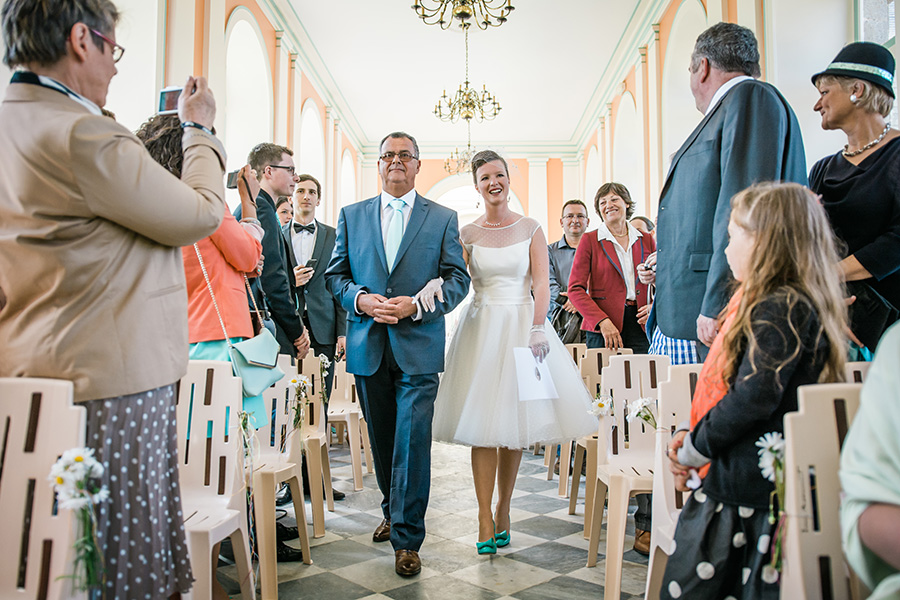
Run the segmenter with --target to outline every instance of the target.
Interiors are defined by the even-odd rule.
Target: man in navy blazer
[[[433,407],[439,381],[438,373],[444,370],[445,329],[443,316],[455,308],[466,295],[470,281],[463,256],[456,213],[417,194],[413,185],[420,167],[418,146],[413,136],[397,131],[382,139],[378,164],[383,190],[381,195],[343,208],[338,221],[335,248],[325,276],[328,287],[347,312],[347,370],[356,376],[357,391],[368,425],[375,461],[376,478],[383,496],[382,507],[384,519],[373,535],[374,542],[390,540],[395,552],[395,571],[402,576],[412,576],[422,570],[418,553],[425,536],[424,517],[429,496]],[[443,302],[437,302],[434,312],[426,312],[414,298],[427,284],[442,278]]]
[[[807,184],[806,162],[799,124],[789,104],[773,85],[754,79],[760,75],[758,44],[751,30],[732,23],[719,23],[704,31],[697,39],[690,66],[690,86],[698,109],[705,117],[675,154],[660,196],[657,241],[656,297],[648,333],[654,320],[658,330],[654,332],[650,353],[668,354],[673,364],[695,361],[693,346],[702,361],[716,334],[716,319],[731,295],[733,282],[724,251],[728,243],[727,227],[730,216],[730,199],[738,192],[760,181],[789,181]],[[653,271],[642,269],[642,281],[649,284]]]

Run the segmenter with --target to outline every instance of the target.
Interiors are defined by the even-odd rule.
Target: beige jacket
[[[74,381],[76,402],[141,392],[176,382],[185,374],[188,357],[186,288],[180,249],[216,231],[225,213],[223,178],[225,159],[221,142],[197,129],[187,129],[183,137],[184,163],[181,182],[153,160],[136,137],[110,118],[97,116],[62,93],[36,85],[12,83],[0,108],[0,287],[8,299],[0,311],[0,376],[24,376],[68,379]]]

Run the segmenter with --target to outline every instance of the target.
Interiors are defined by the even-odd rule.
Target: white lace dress
[[[544,327],[551,347],[547,360],[559,399],[519,402],[512,348],[527,347],[534,311],[529,248],[533,236],[540,226],[534,219],[525,217],[504,228],[486,228],[471,224],[461,228],[461,238],[468,255],[475,298],[463,310],[447,355],[446,367],[436,399],[433,435],[436,440],[473,446],[524,448],[536,442],[570,440],[595,432],[598,427],[597,419],[589,414],[590,396],[568,352],[549,324]]]

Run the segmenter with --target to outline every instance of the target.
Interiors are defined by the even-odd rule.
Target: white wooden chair
[[[856,595],[851,593],[853,586],[842,550],[839,511],[841,489],[838,474],[841,448],[848,429],[859,407],[860,384],[822,384],[801,386],[798,391],[798,411],[784,417],[785,443],[785,490],[784,509],[787,515],[785,532],[783,570],[781,578],[781,599],[829,598],[835,600],[846,600]]]
[[[362,472],[362,426],[364,422],[361,409],[356,397],[355,388],[350,382],[346,370],[346,362],[335,362],[334,383],[329,401],[327,413],[329,425],[341,425],[341,429],[346,429],[349,447],[355,492],[363,489]],[[371,459],[367,464],[370,472],[372,468]],[[340,435],[339,441],[343,440]]]
[[[870,362],[860,361],[856,362],[847,362],[845,365],[845,378],[848,383],[863,383],[871,364]]]
[[[606,447],[607,428],[601,423],[599,433],[576,440],[574,466],[572,476],[571,490],[569,508],[569,514],[575,515],[581,474],[581,465],[585,463],[585,519],[584,538],[589,539],[592,517],[594,493],[596,489],[596,475],[599,456],[598,447]],[[587,349],[580,366],[582,378],[591,396],[595,398],[598,393],[602,393],[602,371],[608,364],[611,356],[632,354],[632,349],[624,348],[617,351],[604,348]]]
[[[310,353],[298,366],[300,374],[310,379],[310,402],[298,434],[301,444],[290,444],[290,459],[299,461],[300,451],[306,456],[307,479],[309,483],[314,532],[314,537],[318,538],[324,536],[324,509],[326,505],[329,512],[335,512],[328,449],[328,434],[325,422],[325,412],[319,391],[322,383],[320,373],[319,359]]]
[[[73,592],[71,579],[58,579],[64,575],[70,575],[74,558],[73,547],[76,537],[76,520],[73,510],[55,510],[54,493],[47,480],[52,466],[66,450],[85,446],[86,410],[73,404],[73,385],[70,381],[30,378],[0,378],[0,511],[6,518],[0,520],[0,538],[7,549],[6,559],[0,560],[0,597],[30,599],[86,599],[88,594]]]
[[[587,348],[586,344],[582,343],[570,343],[565,345],[572,358],[576,365],[576,366],[580,367],[581,362],[587,352]]]
[[[658,599],[663,577],[668,558],[674,550],[674,532],[684,500],[684,494],[676,490],[666,451],[671,435],[679,424],[689,419],[692,399],[702,364],[670,365],[668,380],[659,383],[659,392],[656,441],[653,473],[652,524],[649,565],[645,593],[645,600]]]
[[[609,494],[604,590],[607,597],[618,598],[620,594],[625,535],[629,498],[638,493],[652,492],[652,475],[656,438],[656,431],[643,421],[636,418],[631,424],[627,422],[627,402],[643,397],[658,398],[658,384],[667,377],[669,357],[651,355],[611,356],[609,364],[603,371],[603,389],[613,397],[613,428],[607,446],[607,463],[598,464],[587,566],[592,567],[596,565],[603,515],[604,501]]]
[[[215,576],[212,553],[214,546],[227,537],[231,539],[243,597],[254,598],[255,592],[249,546],[245,488],[242,475],[242,444],[237,413],[242,409],[241,381],[233,375],[231,362],[223,361],[199,361],[191,360],[185,375],[178,384],[176,425],[178,438],[179,475],[188,547],[195,583],[186,597],[207,600],[212,598],[212,581]]]
[[[254,513],[256,524],[260,563],[260,585],[263,599],[277,598],[277,547],[275,494],[279,484],[287,482],[291,492],[304,564],[312,564],[303,491],[303,475],[300,460],[293,461],[288,446],[293,429],[293,414],[290,408],[295,391],[290,387],[290,380],[296,376],[297,368],[290,356],[278,354],[278,365],[285,374],[283,378],[265,390],[263,396],[266,409],[265,420],[257,418],[256,424],[259,428],[256,432],[260,453],[254,464],[253,479]]]

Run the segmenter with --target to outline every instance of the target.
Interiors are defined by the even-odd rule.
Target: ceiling
[[[299,42],[301,59],[321,87],[327,102],[334,103],[343,118],[342,127],[363,146],[375,145],[386,132],[399,129],[417,136],[424,153],[438,153],[466,144],[465,122],[453,124],[441,121],[431,112],[444,89],[451,94],[465,78],[464,34],[455,26],[447,30],[423,22],[410,7],[410,0],[285,0],[283,16]],[[483,31],[472,26],[469,37],[471,85],[479,90],[485,84],[503,107],[496,120],[472,124],[472,145],[489,143],[501,149],[535,152],[574,152],[577,138],[592,110],[601,100],[599,88],[616,49],[635,15],[640,0],[518,0],[506,24]],[[436,0],[421,0],[432,6]]]

